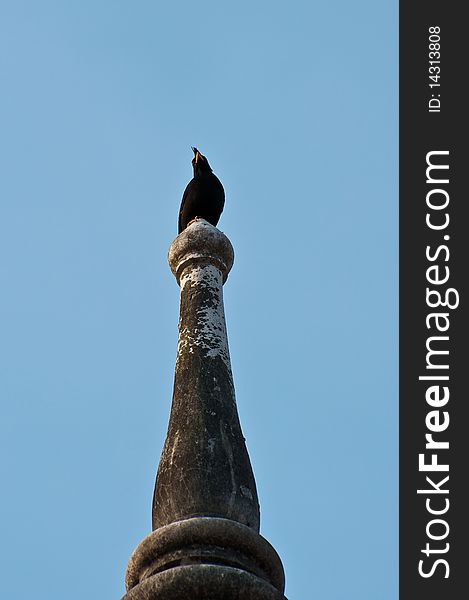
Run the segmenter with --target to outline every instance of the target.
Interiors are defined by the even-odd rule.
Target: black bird
[[[178,233],[180,233],[186,228],[189,223],[197,217],[204,219],[213,225],[216,226],[223,210],[225,198],[224,189],[218,178],[214,175],[210,166],[206,158],[199,152],[197,148],[192,147],[194,154],[192,161],[194,175],[193,179],[189,182],[184,192],[180,208],[178,226]]]

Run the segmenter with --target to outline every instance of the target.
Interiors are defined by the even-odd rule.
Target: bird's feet
[[[197,216],[195,217],[187,223],[187,224],[186,228],[190,226],[192,224],[196,222],[202,218]]]

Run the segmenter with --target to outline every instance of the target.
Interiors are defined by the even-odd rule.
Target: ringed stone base
[[[284,600],[284,573],[282,564],[275,550],[265,539],[250,528],[237,522],[219,518],[205,517],[197,517],[172,523],[156,530],[141,542],[129,561],[126,577],[127,593],[122,600]]]

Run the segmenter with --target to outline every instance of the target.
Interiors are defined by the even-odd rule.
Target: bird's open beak
[[[199,153],[196,147],[191,147],[195,155],[195,163],[197,164],[199,157]]]

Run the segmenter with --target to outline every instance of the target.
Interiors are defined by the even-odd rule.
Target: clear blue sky
[[[137,544],[151,529],[151,496],[169,413],[176,350],[179,290],[165,260],[168,246],[176,234],[177,214],[183,189],[191,177],[191,144],[200,148],[225,186],[227,201],[219,226],[230,238],[236,250],[235,266],[225,287],[225,306],[239,411],[258,486],[261,508],[261,531],[279,552],[285,567],[289,600],[395,600],[397,593],[397,2],[389,0],[267,2],[75,0],[3,0],[0,4],[0,352],[2,527],[0,539],[1,595],[9,600],[118,599],[124,592],[124,567]]]

